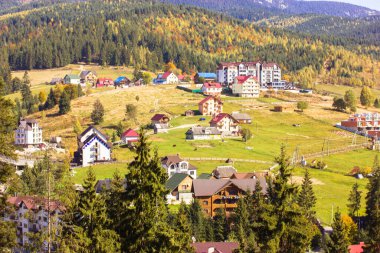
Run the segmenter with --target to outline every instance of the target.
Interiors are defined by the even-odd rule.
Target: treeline
[[[347,74],[339,72],[339,65],[325,66],[326,61],[332,62],[340,60],[341,52],[350,56],[342,63],[352,76],[373,80],[365,75],[369,66],[375,66],[368,55],[361,55],[311,38],[276,30],[261,28],[248,23],[202,9],[153,3],[114,2],[94,1],[90,3],[58,4],[32,12],[21,18],[15,15],[0,22],[2,40],[0,46],[3,53],[0,58],[0,62],[4,63],[3,75],[6,80],[10,69],[26,69],[58,67],[77,62],[94,62],[104,65],[131,65],[154,71],[159,70],[166,62],[173,61],[179,69],[187,73],[195,71],[215,71],[217,64],[221,61],[258,60],[278,62],[285,73],[296,74],[306,68],[312,68],[315,75],[327,75],[338,78]],[[366,85],[367,80],[362,80],[362,84]],[[305,86],[311,86],[312,82],[308,82]],[[355,61],[355,65],[351,64],[351,60]]]

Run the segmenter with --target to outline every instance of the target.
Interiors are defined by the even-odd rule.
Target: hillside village
[[[227,142],[234,139],[245,143],[252,138],[252,132],[245,127],[256,123],[248,113],[236,111],[227,114],[224,108],[225,100],[234,97],[249,99],[256,99],[269,92],[287,92],[293,96],[310,96],[313,91],[297,89],[295,85],[283,80],[281,76],[281,70],[276,63],[264,64],[257,62],[243,62],[239,63],[221,63],[215,73],[206,73],[198,72],[193,76],[177,75],[170,71],[158,75],[151,84],[145,83],[141,78],[135,82],[124,76],[120,76],[114,80],[107,77],[97,77],[95,71],[84,70],[78,75],[67,74],[61,79],[54,78],[49,85],[81,85],[84,90],[104,88],[112,89],[125,88],[146,89],[142,86],[172,86],[184,93],[204,95],[192,107],[199,110],[182,109],[181,117],[188,118],[190,128],[178,128],[183,133],[178,137],[190,142],[205,141],[218,141]],[[238,199],[245,196],[249,192],[255,191],[258,183],[263,194],[267,191],[267,181],[276,165],[268,166],[266,170],[257,171],[253,169],[249,171],[239,172],[234,163],[233,154],[213,168],[207,168],[208,173],[199,173],[198,168],[179,154],[166,153],[161,159],[161,165],[167,173],[166,187],[168,191],[166,202],[170,205],[178,205],[182,202],[189,204],[197,199],[205,215],[212,217],[216,216],[219,208],[223,207],[227,218],[232,215],[237,207]],[[89,125],[84,131],[77,136],[77,150],[71,154],[66,152],[71,161],[72,170],[73,174],[80,168],[105,164],[104,170],[119,162],[112,154],[113,148],[123,146],[133,151],[140,137],[138,124],[136,129],[128,128],[121,131],[120,140],[112,139],[96,125]],[[66,140],[60,136],[53,136],[48,140],[43,134],[43,130],[36,119],[29,117],[21,120],[19,125],[15,132],[15,145],[26,148],[27,152],[42,150],[63,149]],[[369,137],[377,136],[377,114],[355,114],[347,120],[343,120],[337,127],[351,132]],[[171,123],[173,115],[165,113],[151,113],[150,122],[142,127],[147,127],[149,133],[155,135],[168,135],[173,127]],[[110,189],[112,178],[102,178],[97,181],[95,188],[97,193]],[[11,203],[27,203],[33,201],[33,196],[27,196],[22,198],[10,199]],[[271,111],[284,112],[290,109],[288,105],[275,105]],[[19,245],[26,245],[28,238],[24,235],[18,238]],[[58,202],[57,207],[60,213],[64,212],[64,208]],[[377,149],[376,142],[374,138],[370,149]],[[75,188],[80,192],[84,187],[78,183]],[[45,219],[45,223],[37,224],[37,227],[47,227]],[[300,160],[301,164],[309,166],[306,160]],[[27,220],[28,226],[32,226],[33,221]],[[321,225],[322,232],[329,229]],[[355,175],[362,173],[359,169]]]
[[[27,253],[31,252],[134,253],[167,252],[190,253],[247,253],[330,252],[345,253],[380,252],[380,55],[376,11],[348,4],[268,1],[232,2],[221,0],[199,1],[174,0],[156,1],[144,0],[110,1],[92,0],[10,1],[0,3],[0,193],[0,252]],[[332,6],[342,10],[328,10]]]

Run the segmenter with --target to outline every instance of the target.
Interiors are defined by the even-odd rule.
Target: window
[[[25,228],[29,227],[28,226],[28,224],[26,223],[22,226]]]
[[[47,222],[47,217],[44,217],[43,220],[45,222]]]
[[[182,185],[182,190],[186,190],[187,189],[187,185]]]
[[[194,171],[190,171],[190,175],[194,175]]]
[[[208,201],[206,199],[204,202],[203,200],[203,205],[208,205]]]

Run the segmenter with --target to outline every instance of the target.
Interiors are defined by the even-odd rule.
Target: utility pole
[[[48,156],[48,162],[47,160],[48,169],[47,167],[48,173],[48,253],[52,252],[51,251],[51,227],[50,210],[50,190],[51,192],[50,183],[50,159]]]

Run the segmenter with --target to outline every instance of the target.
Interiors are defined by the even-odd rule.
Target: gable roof
[[[134,130],[130,128],[131,129],[126,130],[122,135],[122,137],[139,137],[139,134]]]
[[[107,141],[109,138],[109,136],[108,136],[93,126],[92,125],[90,126],[81,133],[78,137],[79,140],[84,136],[91,130],[93,129],[97,132],[100,133]]]
[[[204,87],[208,89],[211,88],[222,88],[222,85],[219,83],[210,82],[212,83],[209,82],[207,82],[203,84]]]
[[[258,81],[256,77],[252,76],[237,76],[235,77],[238,83],[238,84],[242,84],[246,82],[248,79],[253,78],[256,82]]]
[[[15,197],[8,197],[7,202],[18,207],[23,203],[24,203],[27,208],[34,211],[41,209],[48,210],[50,206],[50,211],[54,211],[58,209],[61,211],[65,211],[66,209],[61,202],[54,200],[50,200],[52,201],[48,202],[47,198],[38,197],[34,196],[19,196]]]
[[[171,165],[172,164],[179,164],[179,163],[184,161],[184,160],[180,158],[178,154],[176,155],[169,155],[162,158],[161,159],[161,164],[166,165],[167,167]],[[189,163],[188,169],[195,169],[197,168],[193,165]]]
[[[234,112],[230,115],[233,117],[237,120],[251,120],[251,118],[248,114],[244,113]]]
[[[165,117],[169,118],[164,114],[156,114],[150,119],[153,121],[158,121],[164,118]]]
[[[235,242],[194,242],[196,243],[191,243],[191,245],[195,250],[196,253],[208,253],[210,248],[214,248],[215,250],[212,252],[217,253],[233,253],[234,251],[235,250],[239,248],[239,243]]]
[[[188,174],[180,173],[175,173],[173,176],[168,179],[165,185],[168,190],[172,191],[179,186],[178,185],[182,182],[182,181],[188,177],[192,178]]]
[[[212,73],[208,72],[210,73],[204,72],[199,72],[197,73],[198,77],[201,77],[207,79],[216,79],[217,77],[218,76],[214,73]]]
[[[124,80],[130,81],[130,79],[125,76],[120,76],[114,80],[116,81],[114,82],[120,82]]]
[[[66,76],[70,78],[71,79],[80,79],[80,76],[78,75],[72,74],[68,74],[64,77],[66,78]]]
[[[226,117],[232,118],[231,119],[235,122],[237,122],[237,120],[229,114],[227,113],[220,113],[214,117],[210,122],[210,123],[215,124],[219,122]]]
[[[98,193],[102,192],[104,190],[109,190],[111,187],[111,183],[112,179],[108,178],[107,178],[103,180],[98,180],[95,185],[95,192]]]
[[[237,187],[244,192],[251,191],[251,192],[255,190],[256,182],[259,181],[262,188],[262,192],[265,194],[267,190],[266,180],[263,176],[259,178],[245,179],[197,179],[193,180],[193,191],[195,197],[206,197],[211,196],[218,192],[222,189],[231,184],[235,185]]]
[[[253,172],[247,173],[236,173],[238,172],[234,173],[233,174],[230,178],[233,179],[247,179],[255,177],[257,175]]]
[[[81,78],[85,78],[86,76],[92,73],[92,74],[96,75],[96,72],[95,71],[85,70],[83,71],[81,71],[80,76]]]
[[[161,77],[163,79],[165,79],[173,73],[169,71],[165,72]]]
[[[197,126],[193,126],[193,127],[189,129],[186,133],[186,134],[201,135],[221,135],[221,132],[215,127],[211,127]]]
[[[233,166],[229,165],[225,165],[221,166],[217,166],[216,169],[213,170],[213,175],[218,178],[229,178],[235,173],[237,173],[237,171]]]
[[[207,96],[207,97],[200,101],[198,104],[201,105],[208,101],[208,100],[213,99],[217,102],[221,104],[223,104],[223,103],[219,98],[212,96]]]

